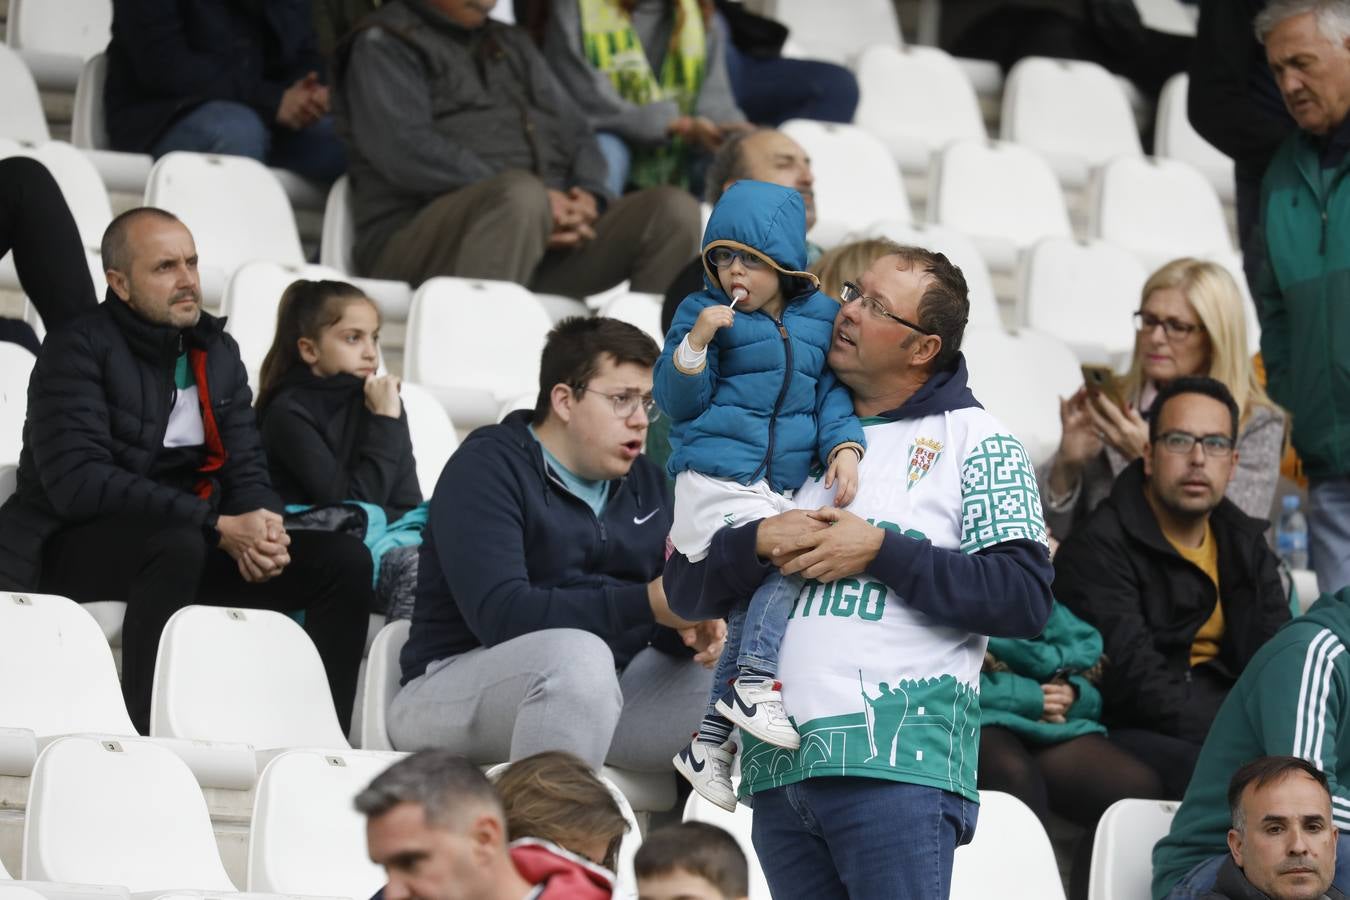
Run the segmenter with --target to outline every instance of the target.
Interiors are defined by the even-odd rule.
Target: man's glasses
[[[841,299],[844,305],[857,301],[861,304],[863,309],[876,319],[889,319],[899,323],[923,335],[933,335],[933,332],[888,311],[881,301],[875,298],[865,295],[855,283],[845,281],[841,294]]]
[[[1190,454],[1198,442],[1202,447],[1206,457],[1221,458],[1231,455],[1234,448],[1234,440],[1227,436],[1215,434],[1200,436],[1181,431],[1171,431],[1161,435],[1158,439],[1165,450],[1177,454]]]
[[[1203,325],[1183,322],[1174,318],[1161,318],[1141,310],[1133,314],[1133,322],[1138,332],[1145,333],[1151,333],[1161,325],[1168,340],[1174,342],[1179,342],[1204,329]]]
[[[609,394],[582,386],[572,389],[577,393],[588,392],[608,399],[611,403],[616,417],[622,420],[626,420],[634,415],[638,408],[642,408],[649,423],[657,420],[660,415],[660,410],[655,400],[650,394],[642,395],[635,392],[627,392],[619,394]]]
[[[729,267],[736,259],[740,259],[747,270],[763,270],[769,268],[769,263],[761,257],[748,251],[735,249],[727,247],[717,247],[709,252],[708,258],[713,265],[719,269]]]

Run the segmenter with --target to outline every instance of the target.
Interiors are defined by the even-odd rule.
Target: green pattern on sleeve
[[[1031,540],[1048,545],[1046,528],[1034,469],[1023,446],[1015,437],[1005,434],[995,434],[985,439],[967,456],[962,468],[962,528],[960,547],[964,553],[973,553],[1003,542],[1015,540]]]

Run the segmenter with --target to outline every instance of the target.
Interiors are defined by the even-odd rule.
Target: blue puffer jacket
[[[806,478],[814,459],[827,460],[834,449],[851,442],[862,448],[864,437],[849,394],[825,362],[839,305],[817,289],[817,278],[801,270],[806,260],[804,205],[796,190],[762,182],[739,181],[729,189],[714,209],[703,240],[705,290],[687,296],[679,307],[655,369],[654,394],[663,412],[671,417],[669,474],[688,470],[749,485],[764,479],[778,492],[797,489]],[[779,279],[790,291],[780,321],[759,310],[738,314],[732,327],[719,330],[708,347],[705,368],[693,374],[679,370],[673,355],[704,307],[731,302],[718,281],[707,253],[719,246],[748,249],[771,260],[784,277]]]

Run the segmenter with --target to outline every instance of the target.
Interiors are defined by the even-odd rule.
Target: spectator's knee
[[[183,582],[190,583],[195,592],[196,583],[204,569],[208,548],[206,540],[200,528],[190,525],[176,525],[165,527],[151,535],[144,545],[145,562],[149,565],[164,565],[181,574]]]
[[[242,104],[222,100],[207,104],[209,115],[205,129],[206,145],[201,152],[249,157],[259,161],[266,161],[271,142],[270,128],[254,110]]]
[[[598,720],[608,717],[616,722],[622,707],[622,698],[612,650],[604,640],[589,632],[568,628],[548,631],[551,640],[547,659],[539,660],[539,676],[529,691],[536,697],[563,698],[586,703],[594,708]]]
[[[495,206],[508,210],[523,223],[536,223],[548,231],[552,231],[552,216],[547,187],[541,179],[528,172],[511,170],[494,177],[492,181],[494,188],[490,202]]]
[[[689,241],[694,248],[690,255],[696,253],[701,239],[702,215],[699,202],[687,191],[668,185],[651,189],[653,196],[653,220],[660,225],[656,232],[663,243],[672,239]]]

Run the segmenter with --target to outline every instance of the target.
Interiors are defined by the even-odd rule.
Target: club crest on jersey
[[[909,457],[907,481],[907,490],[912,489],[931,469],[940,456],[944,446],[940,441],[928,438],[920,437],[909,447]]]

